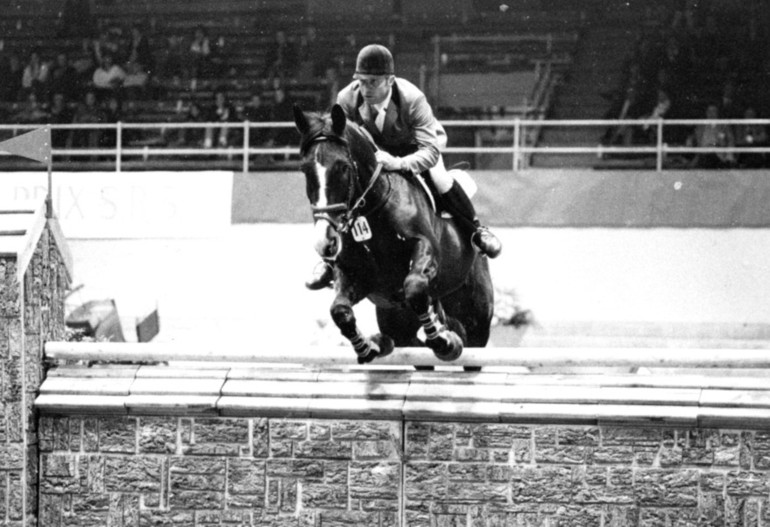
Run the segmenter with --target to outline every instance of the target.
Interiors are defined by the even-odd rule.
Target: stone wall
[[[472,527],[578,525],[582,526],[763,525],[770,521],[770,434],[758,431],[483,424],[355,420],[144,417],[43,417],[41,421],[41,526],[162,526],[369,526]]]
[[[55,238],[50,228],[46,227],[42,232],[24,274],[23,284],[19,283],[18,256],[8,255],[0,256],[0,385],[2,389],[2,422],[0,426],[0,524],[9,526],[36,525],[37,471],[37,421],[34,409],[34,399],[43,378],[43,341],[62,339],[64,335],[64,296],[69,284],[68,273]]]

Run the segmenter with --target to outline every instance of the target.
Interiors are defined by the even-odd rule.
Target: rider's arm
[[[414,138],[418,147],[417,151],[402,158],[404,168],[414,173],[420,173],[433,167],[437,164],[440,154],[440,149],[446,145],[446,137],[443,127],[435,118],[431,108],[424,95],[420,95],[411,104],[409,110],[410,124],[414,133]]]

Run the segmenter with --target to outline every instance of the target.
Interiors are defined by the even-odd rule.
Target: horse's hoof
[[[393,339],[389,336],[378,333],[371,337],[371,342],[373,346],[378,348],[379,350],[376,357],[384,357],[391,354],[395,347]]]
[[[433,351],[435,356],[441,360],[446,362],[453,361],[461,356],[463,349],[463,343],[460,337],[454,331],[442,331],[438,336],[432,339],[428,339],[426,343]]]

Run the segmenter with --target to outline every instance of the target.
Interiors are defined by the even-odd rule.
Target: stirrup
[[[305,282],[305,287],[310,290],[314,291],[323,289],[331,286],[333,282],[334,278],[333,268],[329,264],[322,262],[320,265],[324,266],[320,273],[318,271],[318,265],[315,266],[313,278]]]

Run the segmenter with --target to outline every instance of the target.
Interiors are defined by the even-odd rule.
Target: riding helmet
[[[370,44],[361,49],[358,55],[356,65],[356,74],[367,75],[394,75],[394,62],[392,54],[386,47],[376,44]]]

